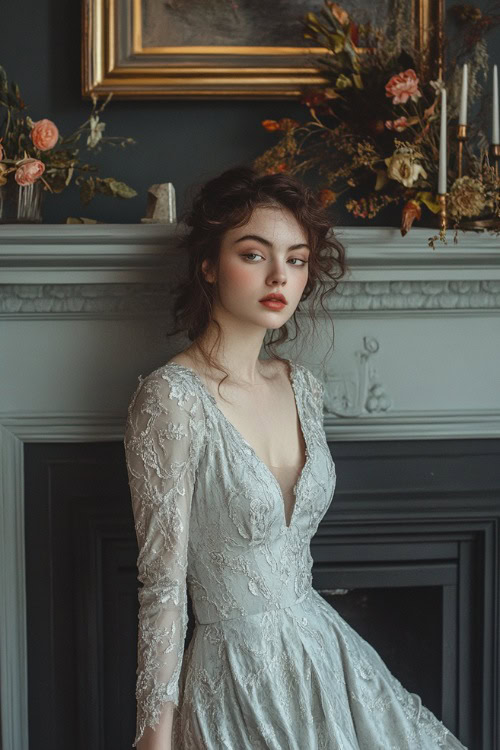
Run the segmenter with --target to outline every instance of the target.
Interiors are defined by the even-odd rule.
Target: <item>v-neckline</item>
[[[196,379],[218,413],[240,441],[245,444],[259,464],[263,466],[274,482],[278,490],[281,500],[281,509],[283,526],[287,531],[291,528],[296,512],[299,488],[302,483],[306,470],[309,464],[310,458],[309,438],[302,419],[301,406],[296,387],[296,368],[295,363],[291,360],[285,357],[285,361],[289,364],[288,378],[291,385],[295,403],[296,411],[305,447],[305,460],[296,482],[293,488],[293,492],[295,499],[291,515],[289,525],[286,524],[285,507],[285,502],[280,483],[270,468],[258,455],[255,450],[228,418],[219,406],[216,399],[208,389],[200,375],[193,369],[177,362],[169,362],[166,366],[173,365],[191,373]]]

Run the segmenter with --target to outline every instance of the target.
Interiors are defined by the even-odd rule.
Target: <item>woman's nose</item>
[[[272,283],[278,282],[283,283],[286,279],[286,271],[285,267],[283,263],[279,261],[275,261],[268,275],[268,281]]]

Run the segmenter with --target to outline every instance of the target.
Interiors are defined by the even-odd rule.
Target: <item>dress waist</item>
[[[243,615],[239,614],[232,616],[211,618],[207,614],[203,612],[203,606],[201,608],[194,603],[195,615],[195,627],[205,625],[219,623],[227,621],[244,620],[251,617],[268,612],[273,612],[283,610],[303,602],[313,591],[311,586],[301,595],[297,598],[276,602],[269,606],[250,611]]]

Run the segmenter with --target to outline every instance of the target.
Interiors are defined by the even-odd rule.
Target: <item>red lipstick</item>
[[[283,309],[286,305],[287,301],[283,294],[278,293],[272,293],[259,300],[264,306],[266,306],[268,309],[279,310]]]

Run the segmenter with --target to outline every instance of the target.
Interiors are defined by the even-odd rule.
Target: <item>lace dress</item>
[[[166,702],[175,703],[171,744],[174,750],[461,750],[465,748],[427,708],[392,675],[374,649],[352,629],[312,586],[310,542],[331,502],[337,477],[323,427],[323,386],[308,369],[289,360],[291,382],[307,455],[292,492],[296,500],[285,515],[285,496],[290,490],[292,468],[268,467],[226,417],[196,372],[172,361],[140,379],[128,409],[124,443],[138,545],[139,607],[136,746],[146,727],[157,727]],[[184,653],[189,592],[196,622],[193,637]]]

